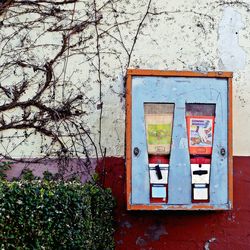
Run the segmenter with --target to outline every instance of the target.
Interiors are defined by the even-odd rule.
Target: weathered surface
[[[143,106],[144,102],[158,102],[162,103],[167,102],[175,104],[175,110],[173,128],[170,162],[170,170],[168,179],[169,183],[168,188],[168,205],[174,204],[191,205],[191,178],[189,166],[189,156],[185,115],[186,103],[216,103],[216,122],[214,136],[212,158],[212,169],[210,179],[210,204],[221,207],[228,202],[228,165],[227,158],[221,156],[220,151],[222,147],[228,152],[227,141],[227,136],[228,118],[226,115],[228,110],[227,81],[224,79],[202,78],[183,78],[180,82],[180,78],[170,77],[149,77],[134,77],[132,83],[132,132],[131,145],[132,149],[138,146],[141,152],[139,158],[132,155],[131,200],[131,204],[149,204],[149,188],[148,158],[146,141],[146,134],[144,120],[144,113]]]
[[[84,98],[71,107],[72,111],[81,110],[85,113],[72,120],[79,125],[80,121],[90,129],[92,138],[96,144],[100,144],[98,152],[106,147],[106,154],[110,156],[122,156],[124,152],[124,135],[125,119],[124,82],[127,68],[144,68],[168,70],[188,70],[211,71],[230,70],[234,72],[234,112],[234,155],[250,155],[250,149],[244,145],[250,145],[250,130],[248,129],[250,121],[250,80],[249,46],[250,26],[249,12],[250,8],[250,1],[184,1],[180,0],[171,2],[152,0],[143,0],[139,2],[135,0],[90,1],[86,0],[62,6],[63,11],[51,8],[51,4],[42,1],[40,9],[35,5],[28,7],[24,4],[9,8],[7,12],[1,15],[0,46],[1,56],[0,65],[2,69],[0,78],[1,84],[7,91],[1,90],[1,105],[8,103],[13,95],[14,86],[20,84],[25,78],[30,85],[21,96],[19,100],[26,101],[34,95],[38,84],[44,81],[47,62],[53,62],[53,71],[50,87],[42,99],[48,107],[60,106],[68,99],[82,92]],[[40,157],[47,153],[49,149],[55,151],[61,148],[55,143],[51,149],[51,138],[40,131],[34,131],[34,127],[30,127],[25,135],[20,128],[18,133],[10,128],[4,130],[0,148],[1,152],[14,157]],[[29,115],[29,119],[42,115],[36,107],[27,105],[26,110],[21,107],[16,109],[6,110],[2,113],[4,123],[8,124],[10,120],[23,124],[18,120],[32,111],[33,116]],[[74,147],[70,140],[70,136],[75,132],[73,128],[67,133],[63,123],[55,122],[46,124],[48,129],[58,128],[58,136],[70,150]],[[69,44],[75,47],[64,48],[63,55],[59,53],[65,33]],[[41,11],[45,11],[46,23],[39,19]],[[20,62],[16,66],[6,67],[5,62],[15,63]],[[81,151],[80,140],[76,139],[77,150]],[[19,24],[17,33],[13,33],[15,23]],[[69,15],[62,16],[65,10],[69,11]],[[67,31],[74,26],[73,33]],[[53,60],[57,54],[61,56],[56,57],[56,64]],[[52,89],[56,83],[56,91]],[[28,13],[23,13],[27,7]],[[93,148],[91,152],[95,157]]]
[[[99,150],[106,148],[106,156],[116,156],[106,160],[106,176],[104,182],[112,189],[117,201],[116,217],[117,229],[115,235],[117,249],[155,249],[250,249],[250,221],[249,217],[250,197],[250,159],[235,157],[234,162],[234,210],[226,212],[158,212],[127,212],[125,200],[125,171],[124,152],[125,118],[124,81],[127,68],[144,68],[168,70],[191,70],[208,71],[233,70],[234,77],[234,155],[250,155],[250,80],[249,42],[250,34],[249,1],[192,0],[188,1],[130,0],[101,0],[95,1],[83,0],[64,8],[71,13],[61,17],[60,22],[51,13],[52,9],[56,14],[59,9],[47,8],[46,1],[41,1],[43,6],[40,10],[45,12],[40,21],[36,5],[29,6],[27,14],[19,15],[15,13],[22,12],[26,1],[18,1],[22,6],[9,8],[7,13],[1,14],[0,27],[0,64],[1,68],[0,81],[0,103],[1,107],[13,101],[15,95],[22,101],[27,101],[35,95],[46,77],[51,85],[42,98],[46,107],[53,108],[59,106],[72,97],[76,97],[80,92],[84,94],[84,103],[78,100],[72,107],[74,111],[87,111],[87,116],[78,116],[70,120],[85,125],[96,144],[100,144]],[[30,105],[26,110],[20,104],[18,109],[1,109],[1,128],[0,153],[6,156],[32,158],[43,156],[49,151],[56,154],[61,151],[51,138],[32,128],[21,130],[9,129],[8,124],[23,124],[27,127],[30,121],[46,124],[51,131],[56,132],[68,149],[73,149],[77,141],[76,151],[82,154],[81,140],[69,137],[75,131],[70,126],[70,134],[65,134],[65,112],[60,110],[61,119],[58,123],[58,112],[52,112],[54,120],[50,124],[49,112]],[[62,48],[63,42],[67,45],[77,45],[73,48],[64,49],[64,54],[55,64],[53,60]],[[73,26],[75,32],[70,42],[64,37]],[[45,73],[52,72],[47,63],[52,61],[54,67],[52,76]],[[30,84],[28,89],[21,93],[20,87],[27,88],[25,79]],[[82,25],[85,20],[90,21],[86,27]],[[56,81],[57,87],[56,92],[53,88]],[[45,16],[48,22],[43,23]],[[95,154],[91,151],[91,157]]]
[[[192,212],[170,211],[152,212],[134,211],[126,212],[125,185],[125,175],[124,160],[121,158],[107,158],[105,185],[112,188],[113,193],[117,200],[117,205],[115,213],[116,223],[116,230],[115,237],[117,250],[125,250],[130,249],[137,250],[172,250],[179,249],[184,250],[188,249],[233,250],[239,249],[246,250],[250,249],[250,221],[249,217],[250,199],[250,195],[248,191],[250,188],[250,157],[234,157],[234,207],[232,211],[216,212],[210,212],[198,211]]]
[[[244,23],[243,23],[241,14],[239,13],[231,7],[229,7],[224,10],[222,19],[219,24],[218,35],[219,36],[218,43],[218,50],[221,64],[220,67],[222,70],[235,71],[239,70],[243,70],[246,65],[246,53],[241,47],[239,43],[239,33],[244,27]]]

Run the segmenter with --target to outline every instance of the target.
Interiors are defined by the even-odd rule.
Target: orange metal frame
[[[224,210],[210,205],[202,204],[193,204],[188,208],[184,205],[167,205],[169,206],[158,204],[145,204],[134,205],[130,203],[131,197],[131,184],[132,152],[131,148],[132,136],[132,76],[153,76],[176,77],[183,77],[218,78],[226,78],[228,82],[228,97],[229,101],[228,106],[228,207],[224,209],[225,210],[232,209],[233,205],[233,168],[232,153],[233,155],[232,136],[233,125],[232,116],[232,82],[233,72],[208,72],[204,73],[200,72],[182,71],[167,71],[157,70],[135,69],[127,69],[126,92],[126,191],[127,209],[130,210],[196,210]]]

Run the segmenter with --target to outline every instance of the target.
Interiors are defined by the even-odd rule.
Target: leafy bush
[[[1,161],[0,164],[0,180],[6,178],[7,176],[5,172],[6,170],[11,169],[12,162],[6,161],[8,162],[4,161]]]
[[[41,180],[25,181],[26,180],[10,182],[1,179],[0,186],[0,249],[70,249],[105,250],[114,248],[113,235],[113,222],[112,213],[114,201],[110,190],[103,189],[94,184],[87,183],[83,185],[79,182],[39,181]]]

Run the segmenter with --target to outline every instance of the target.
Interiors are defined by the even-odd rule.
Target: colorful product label
[[[152,115],[149,114],[145,115],[146,127],[147,140],[148,152],[150,154],[160,154],[165,155],[170,153],[171,142],[172,132],[173,114],[156,115]]]
[[[170,144],[171,140],[171,134],[172,124],[149,124],[148,127],[148,143],[152,145],[163,144]]]
[[[214,117],[212,116],[189,116],[191,117],[187,117],[187,121],[188,137],[190,154],[211,154],[212,150],[213,141],[214,121]]]

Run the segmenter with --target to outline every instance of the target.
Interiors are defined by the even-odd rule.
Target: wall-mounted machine
[[[127,206],[129,210],[224,210],[231,209],[233,196],[232,191],[233,182],[232,177],[232,72],[213,72],[205,73],[169,71],[135,70],[128,70],[126,99],[127,103],[126,130],[126,164]]]

